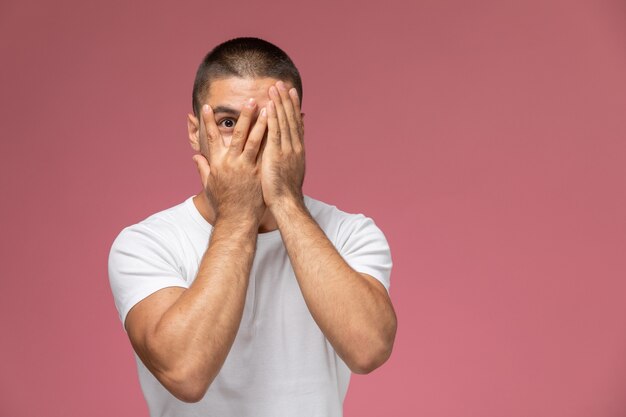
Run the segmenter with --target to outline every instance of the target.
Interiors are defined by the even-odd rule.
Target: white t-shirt
[[[258,234],[256,251],[250,275],[243,315],[238,332],[224,364],[202,400],[196,403],[183,403],[167,391],[135,355],[140,383],[152,417],[282,417],[340,417],[343,412],[343,402],[352,372],[334,350],[312,317],[306,305],[282,240],[279,230]],[[122,324],[132,306],[158,290],[170,286],[189,287],[195,278],[200,261],[207,247],[212,227],[202,216],[189,196],[183,203],[157,213],[136,224],[123,229],[113,243],[109,257],[109,279],[115,302]],[[387,239],[372,219],[360,214],[350,214],[305,195],[305,203],[309,211],[346,262],[356,271],[366,273],[379,280],[389,292],[392,262]]]

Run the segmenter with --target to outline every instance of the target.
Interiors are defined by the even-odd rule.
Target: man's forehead
[[[213,102],[218,101],[237,102],[246,100],[251,97],[255,98],[257,101],[263,98],[267,98],[269,88],[280,80],[270,77],[241,77],[233,76],[229,77],[219,78],[211,80],[206,100]],[[283,80],[288,89],[293,87],[291,82]]]

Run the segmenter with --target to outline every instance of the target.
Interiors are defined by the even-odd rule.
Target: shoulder
[[[355,271],[367,274],[381,282],[388,292],[390,287],[390,275],[393,263],[389,244],[383,232],[375,223],[373,219],[362,213],[351,213],[341,210],[335,206],[310,198],[306,202],[311,214],[316,220],[343,258]]]
[[[353,213],[342,210],[336,206],[305,195],[305,203],[311,215],[325,232],[335,245],[340,247],[349,239],[351,235],[360,230],[368,230],[372,228],[377,228],[372,218],[369,217],[362,213]]]
[[[323,229],[328,228],[336,228],[342,226],[340,225],[356,215],[339,209],[337,206],[319,200],[305,194],[304,201],[306,206],[310,214]]]
[[[188,287],[184,272],[184,259],[185,251],[182,245],[183,240],[179,237],[184,235],[187,222],[184,203],[178,205],[156,213],[137,223],[124,228],[117,236],[112,244],[109,254],[108,263],[109,282],[122,324],[128,313],[134,305],[151,294],[163,288],[175,286],[184,288]]]
[[[123,228],[113,241],[111,249],[111,254],[118,250],[145,250],[150,248],[159,247],[164,248],[173,246],[185,228],[188,221],[188,214],[186,211],[186,207],[188,200],[181,203],[153,214],[146,218],[136,223]]]

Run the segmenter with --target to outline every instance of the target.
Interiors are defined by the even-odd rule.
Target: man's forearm
[[[243,312],[251,267],[255,253],[258,224],[252,221],[244,222],[240,219],[218,219],[213,230],[208,247],[202,259],[194,282],[163,315],[150,339],[163,379],[172,378],[171,384],[191,384],[197,389],[204,392],[220,370],[230,350],[238,330]]]
[[[369,372],[382,364],[390,356],[396,329],[396,316],[388,297],[384,295],[362,276],[348,265],[307,210],[303,202],[293,199],[272,208],[305,301],[314,319],[338,354],[354,372],[361,373]]]

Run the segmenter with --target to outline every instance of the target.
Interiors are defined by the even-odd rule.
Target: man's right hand
[[[231,143],[227,146],[224,142],[211,108],[207,103],[203,107],[201,117],[204,129],[200,129],[200,148],[201,154],[197,154],[193,157],[198,169],[206,195],[216,214],[216,220],[223,217],[235,218],[239,220],[252,217],[258,224],[266,210],[261,185],[261,158],[257,158],[259,151],[267,126],[267,117],[265,108],[261,110],[256,122],[251,128],[253,118],[257,106],[253,99],[249,99],[244,105],[234,129]]]

